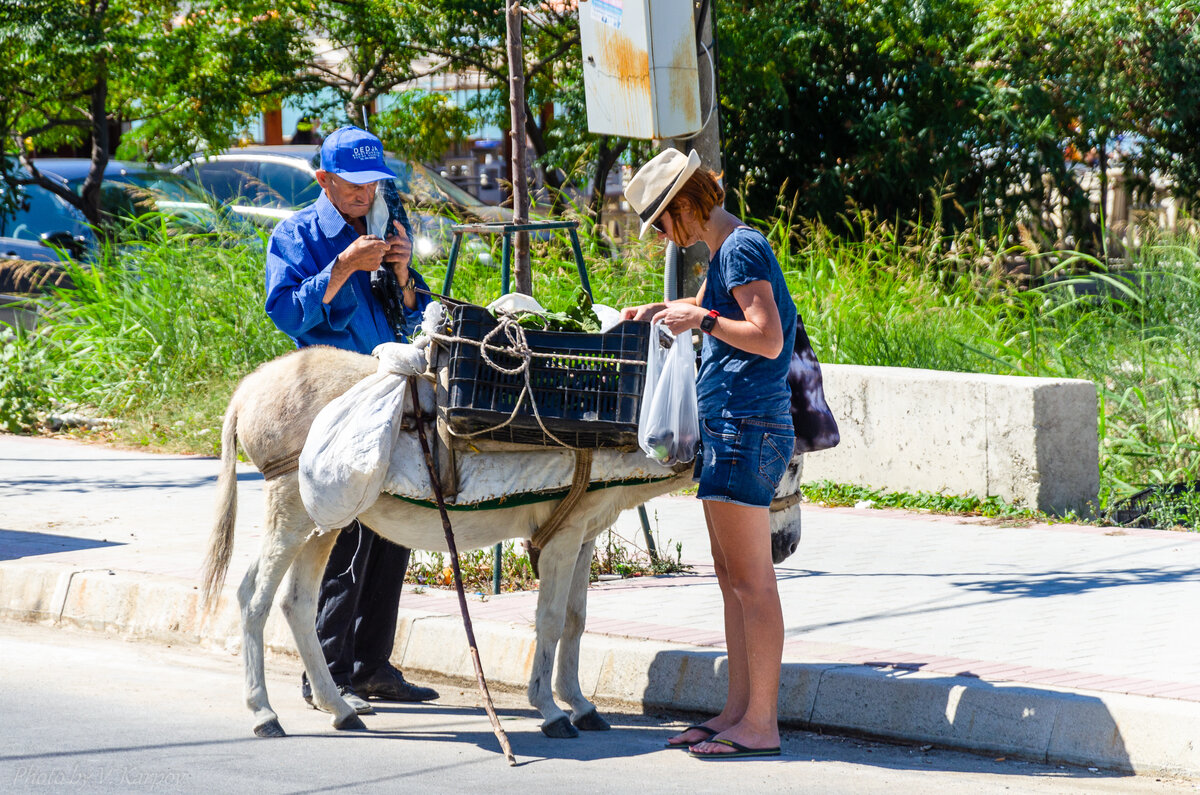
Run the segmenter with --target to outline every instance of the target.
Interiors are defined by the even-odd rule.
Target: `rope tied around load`
[[[516,417],[527,396],[534,416],[542,432],[561,447],[574,450],[581,450],[577,446],[566,443],[551,432],[541,417],[531,381],[530,364],[534,358],[563,361],[569,363],[590,362],[609,365],[629,364],[634,365],[646,365],[643,360],[584,354],[571,354],[549,353],[534,350],[527,342],[524,329],[516,316],[507,312],[501,312],[497,318],[497,325],[480,340],[460,336],[431,333],[431,337],[441,343],[461,343],[475,346],[480,349],[480,357],[492,369],[509,376],[524,375],[524,385],[508,418],[497,425],[469,433],[458,432],[447,426],[446,430],[455,437],[469,439],[499,430],[510,424]],[[511,368],[505,367],[493,359],[488,352],[504,354],[519,359],[519,363]],[[501,334],[508,344],[496,345],[493,341]]]

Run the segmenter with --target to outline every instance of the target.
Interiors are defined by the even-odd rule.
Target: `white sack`
[[[412,489],[428,492],[430,487],[415,434],[400,434],[403,412],[411,412],[407,376],[425,371],[425,356],[421,346],[389,342],[378,347],[374,354],[380,358],[380,371],[367,377],[322,409],[313,422],[299,460],[299,489],[307,512],[322,530],[342,528],[377,499],[387,478],[394,450],[402,436],[408,437],[402,447],[415,448],[419,467],[408,465],[405,473],[414,481],[406,485]],[[411,449],[405,453],[413,461]]]

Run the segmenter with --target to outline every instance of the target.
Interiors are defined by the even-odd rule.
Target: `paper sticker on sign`
[[[604,24],[620,30],[623,11],[623,0],[592,0],[591,4],[592,18]]]

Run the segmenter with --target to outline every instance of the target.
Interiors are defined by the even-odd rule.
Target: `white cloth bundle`
[[[397,446],[404,447],[403,456],[411,464],[404,468],[404,490],[430,494],[431,486],[425,466],[412,466],[411,461],[421,461],[421,452],[415,434],[400,432],[404,412],[411,413],[412,402],[408,394],[408,375],[423,373],[426,367],[424,344],[384,343],[373,352],[380,360],[379,370],[324,407],[313,422],[299,460],[299,483],[302,500],[308,513],[322,530],[342,528],[377,499],[388,476]],[[432,398],[422,396],[422,402],[432,406]]]

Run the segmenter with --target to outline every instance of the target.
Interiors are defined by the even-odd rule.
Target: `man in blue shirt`
[[[324,193],[313,203],[277,225],[269,240],[266,270],[266,311],[277,326],[301,347],[322,344],[369,354],[381,343],[397,341],[397,335],[371,289],[371,273],[383,266],[391,267],[401,285],[405,332],[416,328],[429,299],[427,282],[411,267],[411,228],[405,215],[393,221],[396,232],[385,240],[367,233],[365,221],[380,181],[397,176],[385,165],[381,141],[367,131],[349,125],[333,132],[323,141],[316,178]],[[390,662],[396,628],[399,597],[409,558],[409,550],[385,540],[357,522],[340,532],[327,565],[319,594],[316,630],[330,671],[344,699],[361,715],[374,712],[366,698],[411,702],[426,701],[439,697],[434,689],[411,685]],[[308,679],[302,679],[302,696],[313,705]]]

